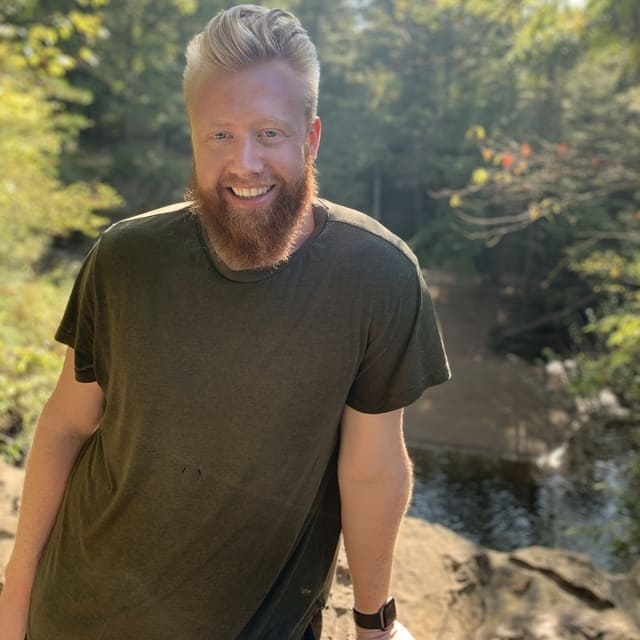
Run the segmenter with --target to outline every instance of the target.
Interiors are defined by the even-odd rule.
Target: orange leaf
[[[568,149],[566,144],[562,143],[561,143],[557,145],[557,153],[560,155],[564,155],[567,151]]]
[[[532,152],[532,148],[529,144],[525,142],[520,146],[520,150],[521,154],[525,157],[527,157],[531,156]]]
[[[514,159],[513,155],[507,152],[502,155],[501,164],[504,169],[508,169],[512,166]]]
[[[486,148],[485,147],[482,151],[482,156],[484,161],[487,162],[491,161],[494,155],[494,154],[493,150]]]

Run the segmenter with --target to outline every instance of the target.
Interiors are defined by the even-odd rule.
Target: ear
[[[320,118],[316,116],[312,122],[308,132],[306,142],[308,146],[309,153],[312,159],[315,160],[317,156],[320,143],[322,126]]]

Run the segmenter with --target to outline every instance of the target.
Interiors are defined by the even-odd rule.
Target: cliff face
[[[594,567],[587,557],[560,550],[534,547],[509,553],[501,553],[481,548],[440,526],[406,517],[401,531],[394,568],[393,588],[398,604],[399,618],[419,640],[640,640],[640,560],[630,574],[608,574]],[[342,552],[324,627],[323,640],[342,640],[354,638],[351,614],[352,599],[350,578],[345,558]]]

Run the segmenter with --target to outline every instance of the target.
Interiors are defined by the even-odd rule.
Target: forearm
[[[18,526],[13,551],[5,572],[4,596],[14,600],[16,606],[27,605],[35,572],[41,553],[48,539],[61,503],[70,472],[80,450],[89,434],[69,430],[58,424],[55,416],[45,407],[38,424],[29,456],[21,502]]]
[[[353,584],[355,609],[364,613],[373,613],[379,609],[389,594],[393,554],[399,527],[411,493],[411,465],[404,449],[398,455],[395,463],[388,464],[378,472],[374,466],[370,474],[357,476],[343,469],[339,472],[340,490],[342,506],[342,523],[344,543]]]

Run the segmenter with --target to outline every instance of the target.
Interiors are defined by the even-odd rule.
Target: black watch
[[[366,629],[374,629],[387,630],[393,623],[396,619],[396,606],[394,597],[389,597],[378,611],[373,614],[364,614],[353,609],[354,622],[361,628]]]

